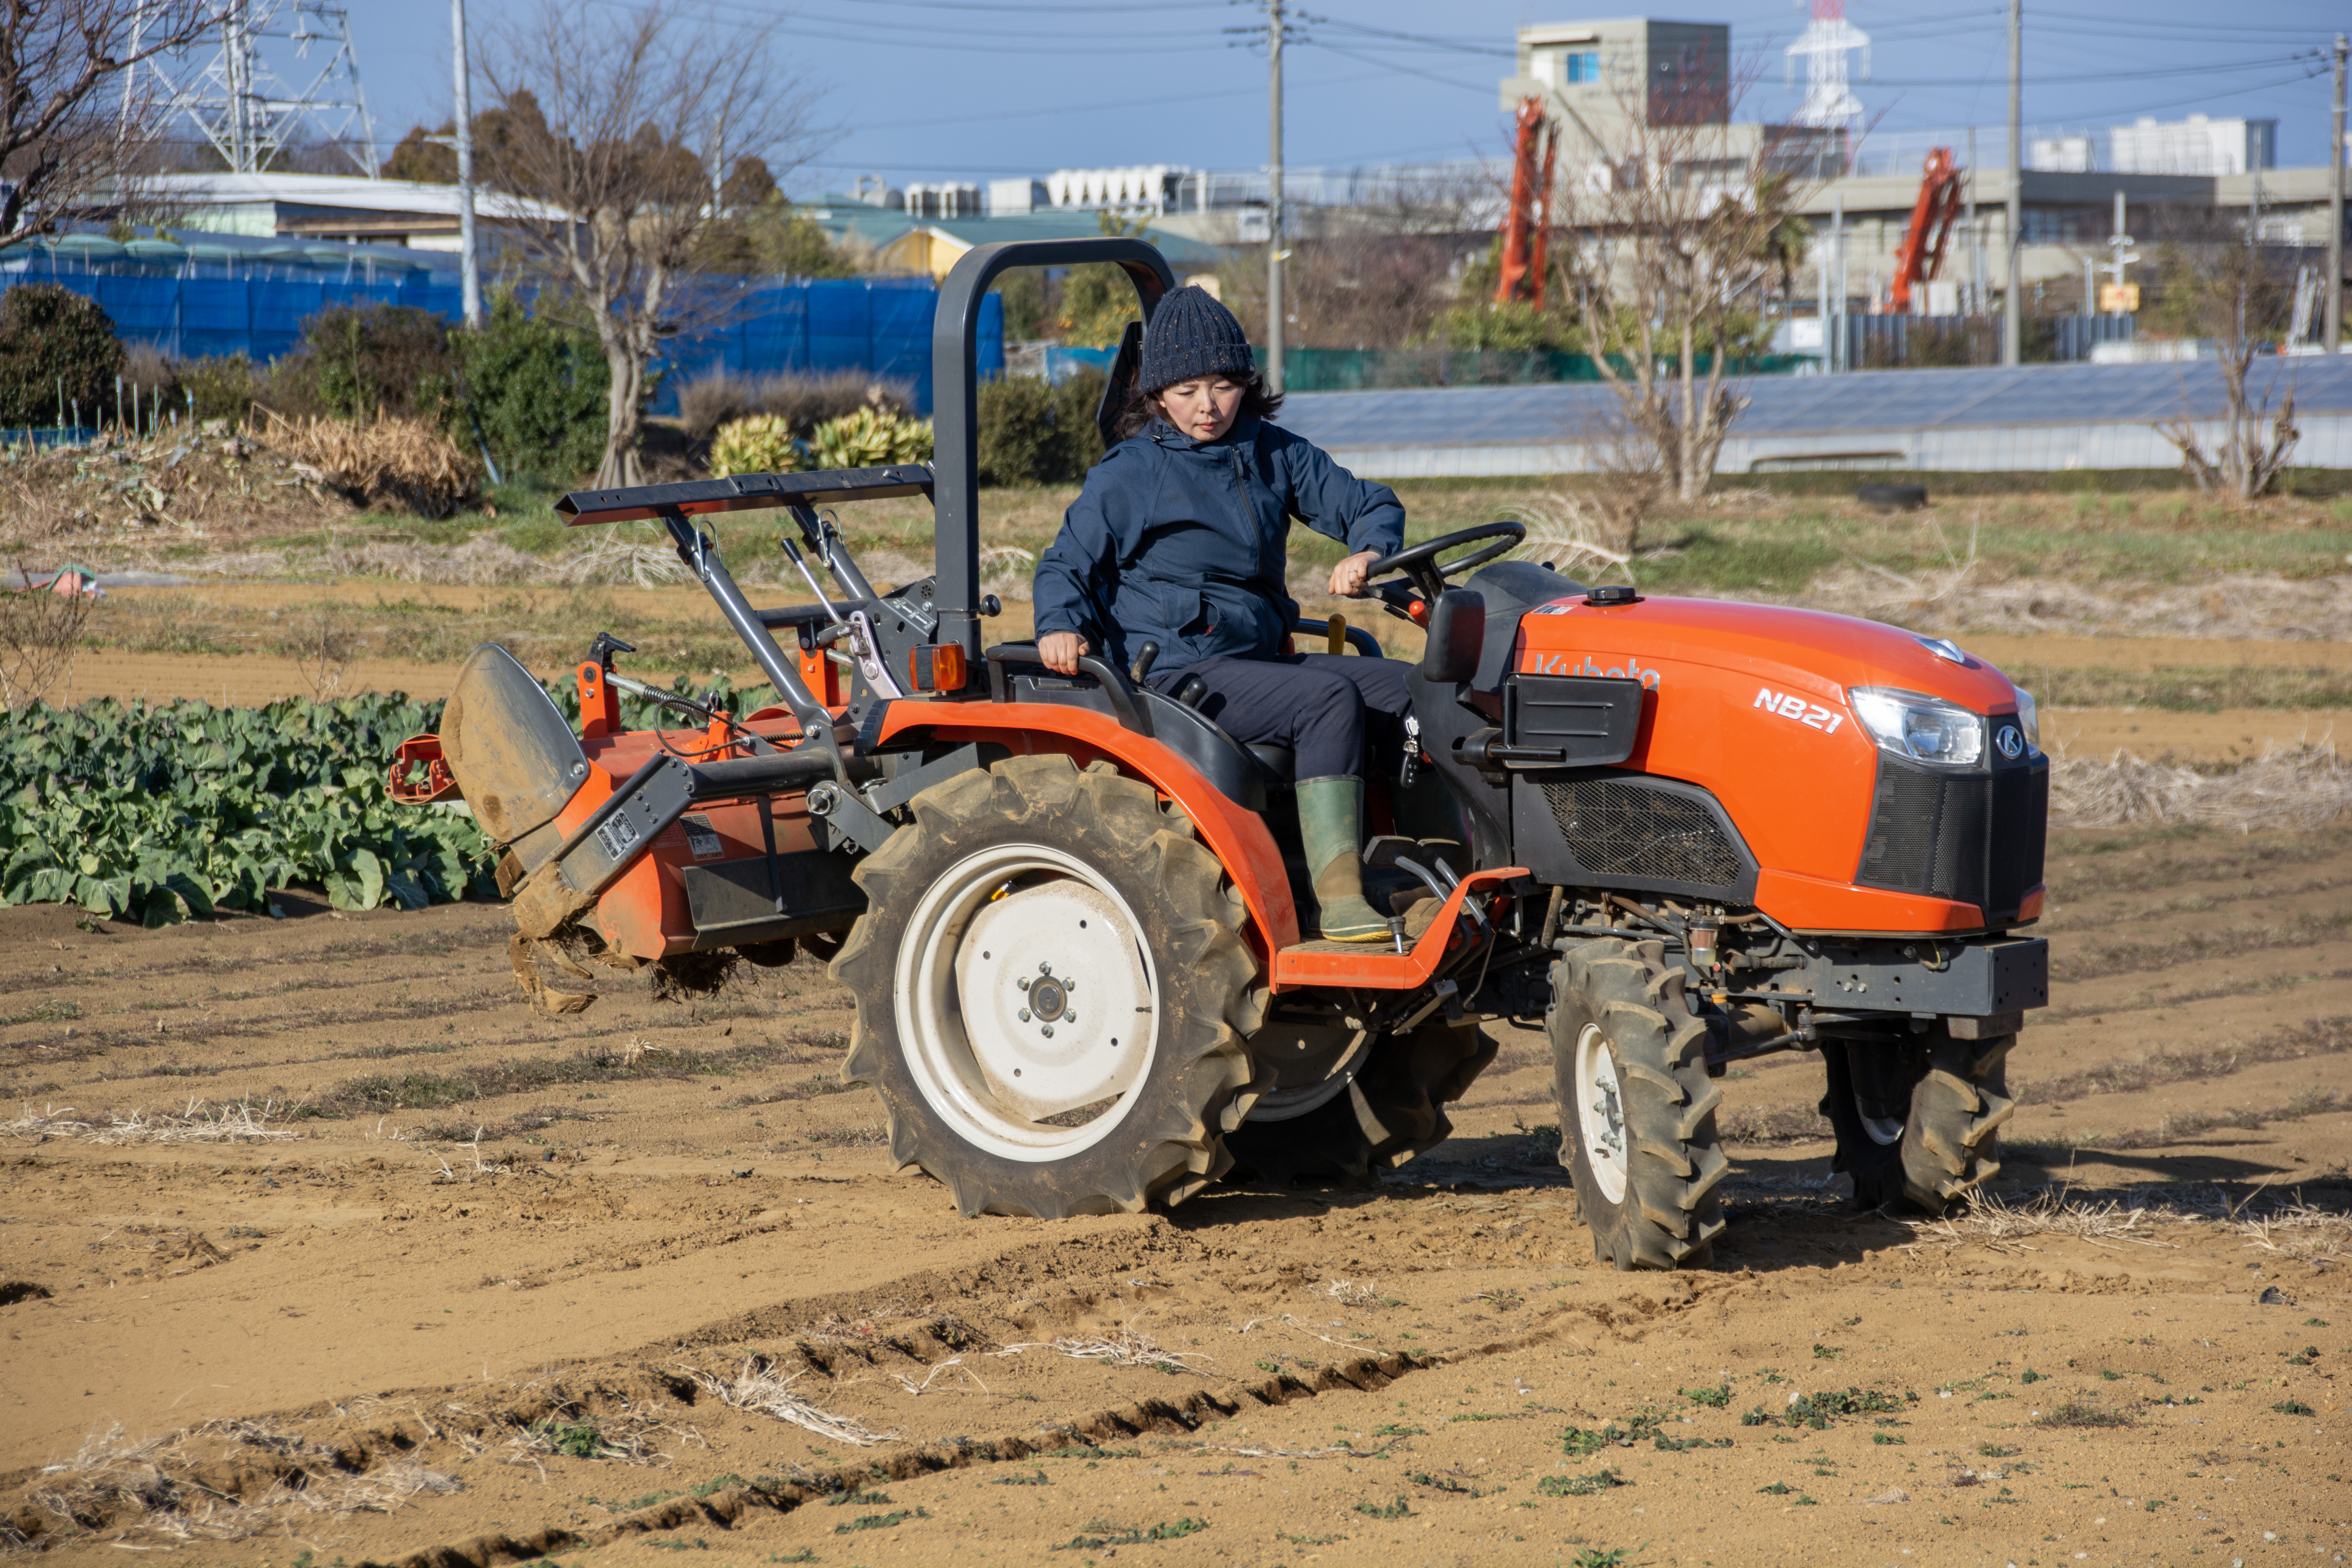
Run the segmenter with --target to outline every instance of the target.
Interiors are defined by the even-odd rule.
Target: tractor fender
[[[1062,704],[899,701],[889,704],[876,739],[878,744],[924,732],[942,742],[983,742],[1003,746],[1015,754],[1067,753],[1082,767],[1099,757],[1111,761],[1124,772],[1150,784],[1190,818],[1202,841],[1214,853],[1243,898],[1267,958],[1298,942],[1297,916],[1280,852],[1263,818],[1229,799],[1172,747],[1127,730],[1112,716]]]

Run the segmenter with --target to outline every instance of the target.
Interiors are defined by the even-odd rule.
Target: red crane
[[[1910,313],[1913,288],[1939,276],[1949,235],[1961,209],[1960,173],[1954,168],[1951,148],[1932,148],[1925,163],[1922,183],[1898,256],[1889,301],[1894,313]]]
[[[1497,304],[1526,299],[1540,310],[1545,300],[1549,205],[1558,137],[1538,98],[1524,98],[1517,112],[1517,129],[1510,204],[1503,231],[1499,277],[1494,299]]]

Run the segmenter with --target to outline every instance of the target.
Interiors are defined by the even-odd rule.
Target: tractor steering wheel
[[[1368,592],[1393,605],[1407,594],[1402,584],[1370,585],[1370,579],[1402,572],[1413,590],[1409,595],[1433,604],[1445,589],[1446,582],[1504,553],[1525,537],[1525,524],[1513,521],[1501,521],[1461,530],[1400,551],[1374,562],[1367,567]],[[1443,552],[1481,541],[1492,541],[1469,553],[1442,564],[1435,560]]]

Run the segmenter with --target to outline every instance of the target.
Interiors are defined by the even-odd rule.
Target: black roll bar
[[[935,447],[935,544],[937,642],[962,645],[969,666],[977,668],[982,658],[979,577],[976,334],[980,303],[991,281],[1010,268],[1112,263],[1122,268],[1135,285],[1146,322],[1176,282],[1168,263],[1155,247],[1134,237],[1104,237],[1066,240],[1013,241],[975,247],[958,260],[942,285],[935,317],[932,353]]]

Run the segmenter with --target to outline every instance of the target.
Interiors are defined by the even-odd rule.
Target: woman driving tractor
[[[1408,703],[1404,665],[1390,659],[1282,652],[1300,611],[1286,591],[1286,533],[1294,517],[1349,549],[1328,579],[1333,595],[1360,594],[1370,564],[1402,547],[1405,514],[1393,490],[1349,474],[1316,446],[1268,422],[1283,400],[1264,387],[1241,323],[1220,301],[1197,286],[1170,292],[1151,317],[1134,401],[1119,426],[1123,437],[1090,472],[1056,539],[1039,562],[1034,598],[1040,661],[1063,675],[1076,672],[1078,658],[1097,651],[1124,668],[1147,641],[1160,647],[1145,683],[1168,695],[1196,676],[1207,689],[1199,710],[1238,742],[1293,750],[1297,808],[1324,939],[1369,942],[1388,937],[1390,923],[1363,899],[1360,858],[1366,761],[1397,755]]]

